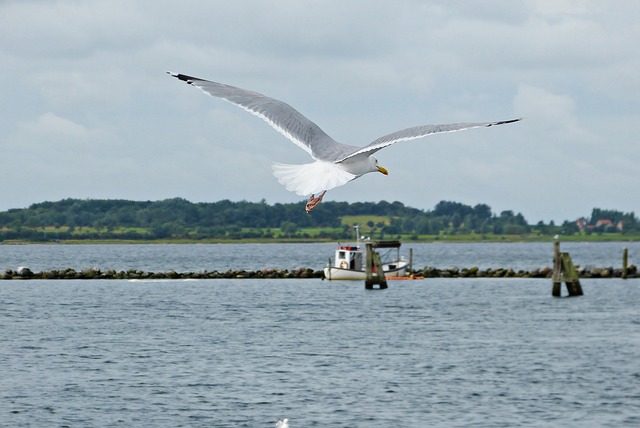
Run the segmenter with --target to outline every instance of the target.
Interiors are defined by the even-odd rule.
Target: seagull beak
[[[388,170],[381,166],[376,166],[376,167],[380,173],[385,174],[383,175],[388,175]]]

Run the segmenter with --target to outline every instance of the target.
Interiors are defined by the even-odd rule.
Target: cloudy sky
[[[530,223],[566,220],[589,215],[594,207],[640,213],[640,76],[640,2],[587,0],[385,1],[297,1],[57,0],[0,0],[0,210],[71,197],[149,200],[182,197],[194,202],[229,200],[293,202],[303,199],[280,186],[271,174],[271,162],[306,163],[309,156],[256,117],[224,101],[214,99],[166,74],[169,70],[251,89],[288,102],[341,142],[362,146],[382,135],[407,127],[424,124],[526,118],[517,124],[438,135],[394,145],[376,154],[390,175],[371,174],[327,193],[326,201],[399,201],[414,208],[431,209],[441,200],[490,205],[495,213],[510,209],[523,214]]]

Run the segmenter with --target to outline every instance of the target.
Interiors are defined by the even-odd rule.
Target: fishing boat
[[[325,278],[331,280],[366,280],[366,250],[362,248],[357,227],[356,228],[357,239],[354,245],[350,244],[346,245],[339,244],[335,252],[335,256],[333,260],[329,259],[329,263],[324,269]],[[409,267],[409,263],[405,258],[400,256],[399,251],[401,245],[400,241],[372,241],[374,249],[386,249],[387,251],[381,254],[382,263],[382,267],[385,277],[404,277]]]

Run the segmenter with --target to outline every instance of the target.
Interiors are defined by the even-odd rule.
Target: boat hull
[[[366,280],[366,272],[363,270],[354,270],[335,267],[325,267],[324,272],[325,278],[331,280]],[[383,269],[385,276],[396,277],[401,277],[406,275],[408,264],[408,262],[402,260],[390,265],[383,265]]]

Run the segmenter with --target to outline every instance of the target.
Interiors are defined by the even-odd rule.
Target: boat
[[[357,235],[356,244],[338,245],[333,262],[329,258],[329,263],[324,269],[324,275],[326,279],[333,280],[366,280],[366,251],[360,244],[358,229],[356,226],[356,231]],[[399,251],[401,245],[400,241],[395,240],[391,241],[371,241],[367,239],[366,242],[371,242],[374,249],[378,249],[383,248],[388,250],[385,254],[381,254],[382,262],[382,267],[385,277],[391,277],[398,278],[405,277],[409,268],[409,263],[405,258],[400,256]],[[395,248],[395,254],[391,254]]]

